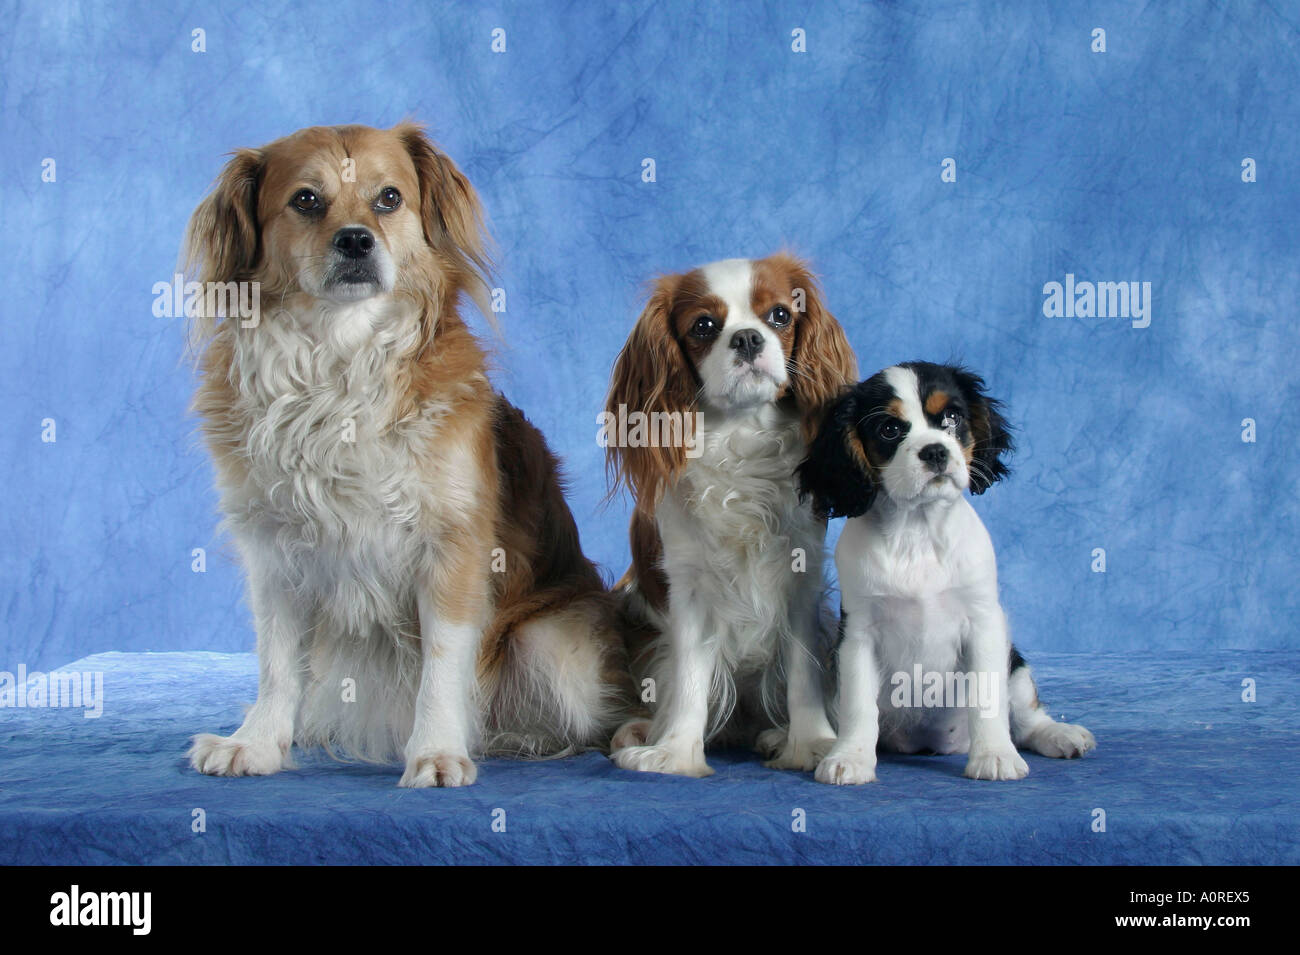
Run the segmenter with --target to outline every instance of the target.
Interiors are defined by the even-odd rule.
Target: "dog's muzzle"
[[[339,260],[329,269],[326,285],[380,284],[380,276],[376,261],[377,242],[373,232],[363,227],[345,227],[336,232],[332,241],[333,252]]]

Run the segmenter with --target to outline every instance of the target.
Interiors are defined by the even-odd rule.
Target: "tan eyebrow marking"
[[[949,396],[947,392],[940,390],[935,390],[926,400],[924,406],[925,411],[931,415],[936,415],[945,408],[949,401]]]
[[[867,453],[857,433],[855,428],[847,431],[845,437],[845,446],[850,456],[863,472],[869,474],[874,470]]]

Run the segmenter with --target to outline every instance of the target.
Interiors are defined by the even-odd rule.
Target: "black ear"
[[[994,483],[1006,477],[1011,472],[1004,459],[1015,449],[1010,426],[1001,413],[1002,403],[987,395],[985,381],[979,376],[963,369],[955,369],[954,376],[965,397],[969,411],[969,420],[973,445],[970,469],[970,490],[972,494],[981,494]]]
[[[830,407],[810,447],[808,456],[796,470],[801,501],[811,497],[815,514],[824,519],[860,516],[870,508],[876,493],[874,474],[858,434],[859,403],[856,393],[850,392]]]

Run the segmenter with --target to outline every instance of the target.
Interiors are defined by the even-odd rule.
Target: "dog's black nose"
[[[730,342],[730,347],[736,351],[742,360],[751,360],[763,350],[764,340],[760,332],[755,329],[743,329],[734,334]]]
[[[937,473],[941,473],[946,467],[948,459],[948,450],[943,444],[933,443],[923,447],[918,453],[918,458]]]
[[[373,251],[375,244],[375,239],[370,230],[362,227],[347,227],[337,231],[333,238],[333,247],[347,258],[361,259],[366,257]]]

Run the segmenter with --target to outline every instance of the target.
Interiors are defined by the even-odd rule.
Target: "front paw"
[[[775,769],[805,772],[815,770],[836,742],[833,738],[806,740],[799,740],[788,738],[778,752],[770,759],[764,762],[764,766]]]
[[[625,722],[614,734],[611,740],[610,747],[611,752],[630,747],[644,745],[648,739],[652,724],[650,719],[639,718]]]
[[[1029,773],[1028,765],[1013,747],[1005,750],[979,751],[972,750],[964,771],[965,776],[972,779],[995,780],[1017,780],[1025,777]]]
[[[857,785],[875,782],[877,778],[875,773],[876,761],[874,753],[865,753],[847,751],[838,753],[833,752],[820,761],[816,768],[815,779],[819,782],[834,785]]]
[[[195,736],[187,755],[193,768],[204,774],[220,776],[257,776],[274,774],[284,767],[288,746],[282,747],[273,740],[265,739],[254,739],[242,740],[234,736],[223,737],[212,734],[200,734]]]
[[[767,759],[773,759],[779,753],[786,748],[788,737],[788,732],[786,728],[777,727],[764,730],[758,734],[754,747],[755,752]]]
[[[687,751],[663,745],[630,746],[614,751],[610,757],[620,768],[641,772],[650,772],[702,778],[714,774],[703,758],[702,745]]]
[[[1044,756],[1055,758],[1077,758],[1096,747],[1096,741],[1092,733],[1080,725],[1051,722],[1044,725],[1032,732],[1024,741],[1024,747]]]
[[[477,775],[476,765],[464,754],[442,752],[408,758],[405,771],[398,785],[407,788],[425,788],[434,787],[451,788],[471,785],[475,782]]]

